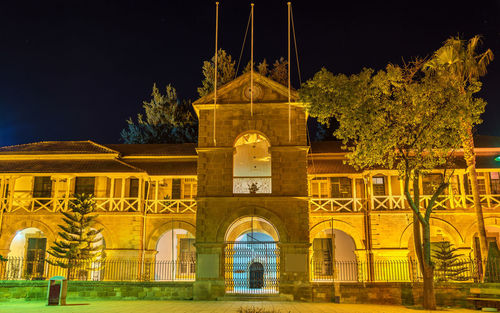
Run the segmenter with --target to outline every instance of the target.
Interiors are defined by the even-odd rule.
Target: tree
[[[197,138],[197,122],[190,111],[190,101],[179,101],[175,88],[167,84],[165,95],[161,94],[155,83],[151,94],[152,98],[149,102],[143,101],[143,107],[145,111],[145,120],[143,114],[138,114],[137,119],[137,125],[131,118],[127,120],[127,128],[123,129],[121,133],[122,140],[127,144],[136,143],[144,144],[151,143],[174,143],[195,142]]]
[[[227,54],[225,50],[219,48],[218,52],[217,77],[217,86],[221,86],[229,82],[235,78],[236,71],[235,66],[235,62],[232,58],[230,54]],[[202,97],[208,94],[213,91],[214,87],[214,80],[215,56],[209,61],[204,61],[202,71],[204,79],[202,81],[202,86],[197,89],[199,96]]]
[[[57,259],[47,259],[48,263],[67,269],[67,276],[69,280],[75,277],[80,277],[80,274],[75,273],[75,269],[83,270],[86,274],[87,271],[86,264],[90,264],[102,255],[103,245],[99,244],[100,240],[99,235],[102,229],[97,230],[93,228],[95,226],[97,215],[93,214],[95,207],[95,201],[92,194],[75,194],[75,200],[70,203],[70,212],[62,212],[64,224],[58,225],[61,230],[58,234],[62,239],[54,242],[54,245],[46,252]]]
[[[453,247],[451,243],[447,241],[443,241],[436,244],[434,249],[432,250],[433,254],[433,258],[436,265],[435,268],[435,277],[437,281],[463,281],[469,279],[465,274],[468,269],[467,267],[468,263],[463,260],[463,255],[457,254],[458,248]]]
[[[273,63],[273,68],[270,70],[269,77],[275,81],[283,85],[287,86],[288,84],[288,61],[282,57],[278,59]]]
[[[369,68],[356,75],[334,75],[323,68],[299,90],[301,101],[307,104],[307,108],[311,116],[316,117],[322,122],[327,122],[330,117],[335,117],[340,126],[334,133],[346,145],[348,162],[357,169],[384,168],[397,170],[403,182],[405,196],[413,212],[414,218],[413,226],[416,255],[424,275],[424,309],[435,309],[435,299],[433,283],[434,266],[431,259],[430,236],[430,218],[436,199],[447,188],[451,174],[450,170],[453,152],[459,145],[455,135],[460,125],[458,118],[459,103],[457,91],[434,75],[425,75],[421,70],[424,61],[418,60],[402,67],[390,65],[376,73]],[[418,182],[420,176],[440,167],[442,172],[442,180],[426,206],[422,207]]]
[[[486,67],[493,59],[493,52],[489,49],[479,55],[476,51],[480,42],[480,36],[475,36],[468,41],[463,40],[458,37],[452,37],[445,41],[444,45],[434,53],[433,57],[425,64],[427,70],[432,71],[438,75],[448,76],[453,85],[461,94],[465,94],[467,89],[471,86],[480,85],[478,79],[486,74]],[[481,255],[484,261],[488,256],[488,248],[481,202],[479,192],[476,169],[476,162],[474,148],[473,130],[475,125],[480,122],[478,116],[484,112],[485,103],[479,103],[466,96],[464,106],[468,108],[462,112],[461,120],[463,126],[460,130],[459,134],[461,139],[468,171],[478,227]],[[479,260],[482,264],[482,273],[485,274],[485,264]],[[481,280],[485,279],[483,274]]]

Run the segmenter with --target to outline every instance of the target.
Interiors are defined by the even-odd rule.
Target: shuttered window
[[[95,177],[77,177],[75,181],[75,194],[94,194],[95,184]]]
[[[51,196],[52,184],[51,177],[49,176],[38,176],[34,178],[33,198],[50,198]]]

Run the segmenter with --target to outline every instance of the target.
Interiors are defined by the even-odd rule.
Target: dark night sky
[[[126,125],[124,120],[139,113],[143,100],[148,100],[153,82],[162,86],[172,82],[182,98],[196,99],[196,88],[200,85],[202,62],[213,55],[214,24],[214,1],[81,1],[1,1],[0,7],[0,146],[44,140],[95,140],[101,143],[119,142],[119,131]],[[403,57],[428,56],[450,36],[459,34],[466,38],[479,33],[484,36],[484,47],[490,47],[498,58],[490,65],[481,95],[489,102],[479,133],[500,136],[500,16],[500,1],[434,1],[368,1],[293,1],[293,7],[303,81],[308,79],[323,66],[336,73],[357,73],[364,67],[383,68],[389,62],[400,63]],[[280,56],[286,56],[286,1],[255,1],[255,60],[266,58],[269,64]],[[220,46],[238,59],[250,8],[250,1],[220,1]],[[249,52],[247,48],[242,64],[248,63]]]

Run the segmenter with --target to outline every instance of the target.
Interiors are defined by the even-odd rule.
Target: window
[[[255,133],[248,133],[239,137],[234,146],[233,167],[233,193],[240,194],[254,194],[271,193],[271,155],[269,151],[270,145],[267,139],[262,135]]]
[[[195,264],[194,260],[196,259],[195,240],[194,238],[181,238],[179,242],[180,249],[179,258],[180,263],[181,261],[180,271],[182,274],[189,273],[195,273]]]
[[[51,196],[52,183],[51,178],[50,176],[38,176],[34,178],[33,197],[36,198],[50,198]]]
[[[77,177],[75,181],[75,194],[94,194],[95,182],[95,177]]]
[[[346,177],[334,177],[330,179],[331,185],[331,197],[334,198],[352,198],[352,188],[351,179],[350,179]]]
[[[44,271],[45,258],[46,246],[47,238],[27,238],[26,259],[26,266],[25,270],[27,275],[32,278],[42,278]]]
[[[423,187],[422,194],[425,195],[433,195],[441,183],[442,181],[442,175],[440,174],[427,174],[422,177],[422,189]],[[446,190],[442,193],[446,195]]]
[[[172,191],[171,196],[172,194],[172,199],[181,199],[181,179],[172,179]]]
[[[384,176],[378,176],[376,177],[372,177],[373,187],[373,195],[376,196],[384,196],[386,195],[385,178]]]
[[[194,178],[185,178],[184,180],[183,178],[182,191],[182,198],[185,199],[193,199],[196,197],[197,187],[197,180]]]
[[[451,184],[452,191],[454,195],[460,195],[461,193],[460,183],[459,176],[457,175],[453,175],[451,178],[450,184]]]
[[[333,250],[334,250],[332,238],[315,238],[313,241],[313,270],[315,275],[326,275],[328,276],[333,274]]]
[[[328,182],[329,184],[328,178],[324,177],[316,177],[318,178],[314,178],[310,181],[311,185],[311,197],[316,198],[327,198],[329,197],[329,193]]]
[[[489,173],[490,177],[490,182],[491,194],[497,195],[500,194],[500,177],[499,172],[491,172]]]
[[[129,196],[130,198],[134,198],[138,197],[139,191],[139,179],[135,178],[131,178],[130,180],[129,189]]]
[[[486,193],[485,173],[481,172],[478,172],[477,175],[478,191],[480,195],[485,195]],[[467,194],[471,195],[472,193],[472,189],[470,181],[470,176],[467,174],[465,174],[466,179],[464,179],[465,189],[467,190]]]

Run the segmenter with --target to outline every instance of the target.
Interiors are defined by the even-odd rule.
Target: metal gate
[[[246,241],[239,241],[237,242],[230,242],[226,243],[225,252],[225,280],[226,292],[231,293],[259,294],[274,293],[278,293],[279,281],[279,276],[280,256],[278,242]]]

